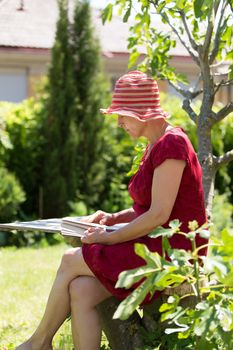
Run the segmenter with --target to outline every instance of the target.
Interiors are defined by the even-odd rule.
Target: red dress
[[[181,128],[173,128],[167,132],[155,143],[148,157],[143,156],[141,164],[137,173],[131,178],[128,189],[130,195],[133,200],[133,208],[138,216],[144,213],[150,208],[151,200],[151,189],[154,170],[157,167],[167,159],[185,160],[186,164],[177,196],[171,214],[167,223],[162,226],[167,227],[169,222],[174,219],[178,219],[182,223],[181,230],[188,233],[188,221],[197,220],[200,226],[206,222],[206,216],[204,204],[204,197],[202,183],[202,171],[193,147],[187,136]],[[86,263],[95,275],[110,293],[119,299],[123,299],[129,295],[138,284],[129,289],[115,288],[116,283],[120,272],[145,265],[145,261],[134,253],[134,242],[144,243],[152,251],[156,251],[161,255],[161,238],[152,239],[146,235],[136,239],[125,242],[112,245],[96,244],[83,244],[83,255]],[[175,235],[169,239],[172,247],[191,250],[191,242],[183,236],[179,235]],[[207,240],[198,237],[196,242],[198,246],[205,244]],[[143,302],[146,303],[151,301],[149,294]],[[160,294],[156,292],[152,299],[153,300]],[[202,250],[202,254],[206,254],[206,250]]]

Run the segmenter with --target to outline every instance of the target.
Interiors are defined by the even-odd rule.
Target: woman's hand
[[[85,236],[81,237],[82,244],[83,243],[90,244],[95,243],[108,244],[108,240],[110,232],[106,231],[106,229],[98,227],[90,227],[84,232]]]
[[[115,224],[114,214],[107,213],[103,211],[99,210],[94,213],[84,218],[83,221],[92,223],[96,223],[109,226]]]

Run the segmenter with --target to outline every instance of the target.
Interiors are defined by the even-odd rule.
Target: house
[[[53,45],[58,15],[57,0],[0,0],[0,100],[19,102],[28,97],[33,95],[37,84],[46,73],[50,61],[51,53],[51,49]],[[106,72],[110,77],[113,82],[121,75],[128,70],[128,59],[127,40],[130,24],[122,22],[121,18],[113,16],[112,22],[102,25],[100,10],[93,8],[93,24],[100,41],[103,58],[103,65]],[[172,65],[181,73],[186,74],[191,82],[195,81],[197,77],[197,69],[189,55],[180,43],[177,44],[176,48],[172,49]],[[177,93],[165,81],[159,82],[160,90],[171,93]],[[221,98],[226,101],[232,97],[233,92],[227,90]]]

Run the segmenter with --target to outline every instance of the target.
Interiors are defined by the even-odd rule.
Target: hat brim
[[[100,109],[100,113],[106,115],[111,115],[115,114],[118,115],[131,117],[141,121],[143,121],[155,119],[166,119],[170,117],[170,115],[161,109],[161,111],[156,111],[153,116],[148,116],[147,113],[143,114],[140,114],[134,111],[129,110],[125,109],[116,109],[109,108],[105,109]],[[150,114],[154,112],[152,111],[150,111]]]

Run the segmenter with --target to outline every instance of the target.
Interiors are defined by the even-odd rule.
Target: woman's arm
[[[169,218],[176,199],[186,162],[182,160],[168,159],[154,170],[152,186],[152,194],[151,205],[149,210],[132,221],[124,227],[114,232],[109,232],[99,229],[89,229],[86,236],[81,240],[85,243],[95,243],[114,244],[134,239],[145,235],[149,233],[159,226],[165,223]]]
[[[133,208],[129,208],[115,213],[110,214],[108,213],[100,220],[100,224],[109,225],[113,225],[119,223],[126,223],[130,222],[136,218],[136,214]]]
[[[113,225],[119,223],[126,223],[131,221],[135,219],[136,218],[136,214],[133,208],[129,208],[115,213],[109,213],[99,210],[96,212],[83,219],[86,222],[95,223],[99,223],[105,225]]]

